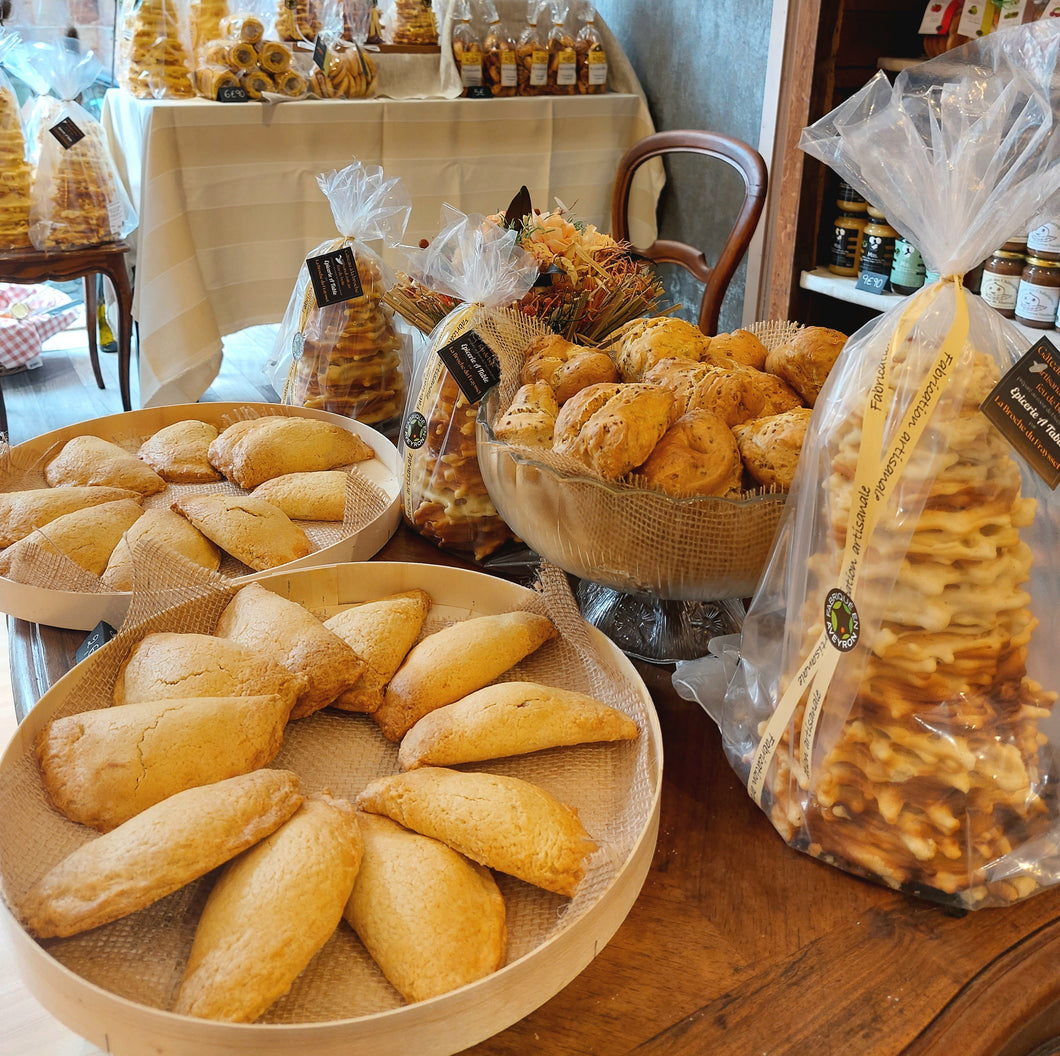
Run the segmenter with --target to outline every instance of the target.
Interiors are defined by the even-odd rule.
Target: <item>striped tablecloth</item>
[[[443,203],[470,214],[503,210],[523,183],[539,208],[551,207],[557,197],[578,217],[609,231],[611,191],[619,158],[632,143],[654,130],[643,96],[635,92],[582,96],[479,100],[439,99],[304,100],[273,105],[180,101],[141,101],[114,89],[105,98],[101,122],[141,222],[130,240],[135,246],[134,315],[139,323],[141,406],[197,401],[216,376],[221,362],[221,337],[253,325],[280,322],[304,256],[336,231],[330,209],[315,180],[319,173],[342,168],[355,159],[403,180],[414,203],[404,242],[411,244],[437,234]],[[663,180],[661,165],[641,180],[632,200],[635,244],[645,245],[655,237],[655,208]],[[401,258],[388,252],[383,256],[395,265]]]

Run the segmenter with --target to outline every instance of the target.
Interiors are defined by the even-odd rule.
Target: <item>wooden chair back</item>
[[[612,236],[623,242],[629,239],[628,209],[631,187],[636,170],[650,159],[672,153],[698,154],[721,160],[735,169],[743,178],[744,194],[742,204],[715,263],[711,265],[701,250],[691,245],[673,240],[659,239],[646,248],[634,247],[639,254],[659,263],[673,263],[681,266],[705,285],[697,324],[706,335],[716,334],[721,305],[733,275],[745,255],[764,208],[768,179],[765,162],[756,150],[740,140],[712,131],[687,129],[653,133],[634,144],[619,162],[612,200]]]

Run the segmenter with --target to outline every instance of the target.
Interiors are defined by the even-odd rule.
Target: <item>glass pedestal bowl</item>
[[[565,472],[497,439],[492,429],[499,393],[495,387],[482,399],[476,424],[478,462],[489,496],[502,518],[530,550],[579,580],[576,592],[583,615],[627,654],[650,662],[667,663],[706,655],[709,638],[738,630],[743,611],[742,599],[751,595],[767,562],[786,496],[780,492],[737,499],[706,497],[679,499],[665,494]]]

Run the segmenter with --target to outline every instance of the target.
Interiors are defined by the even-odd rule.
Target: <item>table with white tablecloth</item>
[[[467,214],[502,211],[524,183],[537,207],[549,208],[559,199],[578,217],[609,231],[611,192],[618,160],[631,144],[654,129],[643,96],[637,93],[492,99],[301,100],[276,104],[225,104],[198,99],[143,101],[114,89],[106,94],[101,121],[119,170],[139,214],[139,228],[131,237],[135,251],[134,313],[139,331],[139,400],[141,407],[197,401],[215,378],[221,365],[222,337],[255,325],[280,322],[304,256],[335,234],[335,223],[316,176],[358,160],[404,182],[414,204],[404,238],[409,245],[436,235],[445,203]],[[654,238],[655,209],[662,181],[661,169],[644,180],[634,199],[634,243],[644,245]],[[400,267],[400,252],[387,249],[383,259]]]

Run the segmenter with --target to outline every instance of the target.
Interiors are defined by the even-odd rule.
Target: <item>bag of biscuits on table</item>
[[[103,68],[92,52],[77,54],[60,41],[38,42],[26,52],[25,61],[50,86],[51,94],[39,96],[32,103],[26,126],[34,129],[31,149],[36,148],[36,167],[32,184],[29,217],[29,236],[33,247],[41,251],[101,245],[123,239],[134,230],[139,219],[119,177],[99,121],[77,101],[103,75]]]
[[[517,244],[518,233],[481,216],[466,215],[446,205],[439,234],[425,249],[409,252],[409,271],[420,286],[452,301],[454,307],[439,321],[417,352],[398,445],[405,464],[403,496],[405,517],[411,527],[440,547],[482,561],[514,537],[490,499],[477,461],[476,422],[480,398],[499,378],[495,356],[474,329],[476,312],[517,303],[532,287],[539,276],[537,258]]]
[[[193,81],[193,50],[187,9],[175,0],[124,0],[119,9],[115,47],[115,69],[118,85],[139,99],[193,98],[196,93]]]
[[[855,875],[961,910],[1009,904],[1060,881],[1055,704],[1060,680],[1053,619],[1060,597],[1060,504],[1053,489],[1060,478],[1060,358],[1051,343],[1035,341],[962,286],[962,276],[1047,206],[1058,207],[1060,145],[1050,90],[1059,72],[1060,26],[1041,22],[1000,31],[901,72],[892,86],[882,74],[802,133],[801,149],[832,168],[887,215],[890,223],[924,254],[928,269],[942,276],[851,335],[817,401],[769,564],[758,584],[742,629],[739,661],[715,712],[729,761],[788,845]]]
[[[405,380],[402,362],[406,341],[395,325],[392,309],[381,301],[393,278],[380,255],[368,243],[377,240],[395,246],[403,235],[412,208],[408,192],[397,178],[387,178],[380,168],[355,161],[345,168],[318,175],[318,183],[331,207],[338,235],[314,248],[301,267],[265,371],[285,404],[323,409],[381,428],[399,418],[404,404]]]
[[[32,167],[27,157],[27,146],[17,96],[4,68],[13,52],[20,48],[22,42],[18,34],[0,29],[0,249],[4,250],[29,248],[29,213],[32,176]]]

